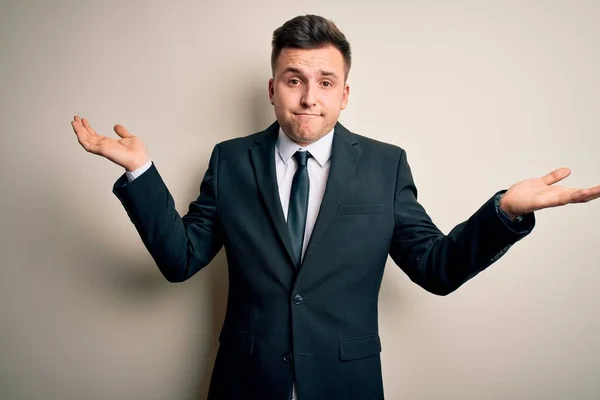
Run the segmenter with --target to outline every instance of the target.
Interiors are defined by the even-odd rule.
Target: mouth
[[[320,114],[302,113],[294,113],[295,116],[308,117],[318,117],[322,116]]]

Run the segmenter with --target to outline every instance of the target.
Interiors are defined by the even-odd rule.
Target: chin
[[[324,127],[322,126],[315,126],[314,122],[305,124],[299,124],[295,121],[289,121],[289,120],[281,125],[283,129],[292,140],[297,143],[307,144],[315,141],[319,139],[329,131],[323,131]]]
[[[293,132],[294,136],[294,140],[299,142],[308,143],[313,142],[317,140],[324,135],[319,135],[319,133],[315,131],[309,130],[311,131],[301,130],[296,130]]]

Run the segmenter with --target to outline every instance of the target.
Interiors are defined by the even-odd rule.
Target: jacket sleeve
[[[222,247],[222,236],[217,217],[219,148],[217,144],[213,150],[207,171],[201,184],[199,197],[190,204],[187,214],[181,218],[176,210],[173,199],[166,186],[154,165],[131,183],[127,183],[126,175],[121,176],[114,185],[113,192],[122,203],[130,219],[135,226],[144,244],[164,276],[170,282],[184,282],[209,263]]]
[[[518,232],[510,228],[500,217],[494,201],[495,195],[487,201],[467,220],[454,227],[448,235],[444,235],[436,226],[417,200],[417,190],[407,160],[405,151],[401,150],[398,166],[394,208],[395,225],[389,253],[396,264],[408,275],[411,280],[430,292],[440,295],[447,295],[496,261],[515,243],[530,233],[534,227],[535,221],[533,213],[527,214],[519,224],[521,228]]]

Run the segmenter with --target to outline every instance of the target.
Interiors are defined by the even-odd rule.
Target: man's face
[[[345,64],[341,52],[333,46],[329,45],[316,49],[307,49],[284,48],[278,57],[275,64],[274,76],[269,80],[269,98],[274,107],[277,120],[285,133],[295,142],[303,146],[318,140],[329,132],[337,122],[340,113],[347,105],[349,93],[349,87],[345,82]]]

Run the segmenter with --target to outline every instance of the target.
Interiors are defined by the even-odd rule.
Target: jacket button
[[[293,357],[292,353],[288,352],[285,352],[282,357],[285,362],[289,362],[290,361],[294,358]]]
[[[293,302],[298,305],[299,303],[300,305],[303,301],[304,300],[302,296],[298,294],[296,294],[293,299]]]

